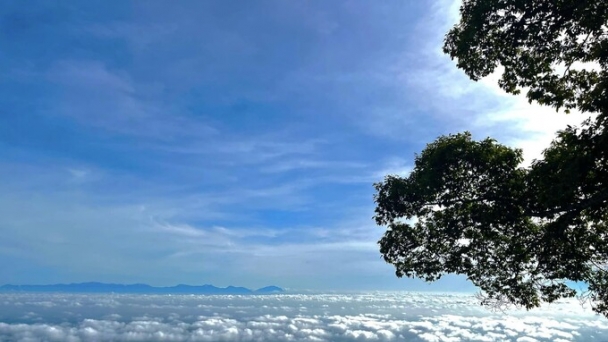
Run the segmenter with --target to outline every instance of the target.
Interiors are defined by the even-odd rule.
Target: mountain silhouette
[[[284,289],[281,288],[276,286],[267,286],[254,291],[257,294],[271,294],[280,293],[284,292]]]
[[[254,290],[243,287],[230,286],[223,288],[207,284],[198,286],[181,284],[169,287],[157,287],[145,284],[118,284],[94,282],[86,282],[84,283],[58,284],[46,285],[13,285],[7,284],[0,287],[0,292],[47,292],[70,293],[119,293],[142,294],[202,294],[206,295],[219,294],[241,295],[254,294],[273,294],[285,292],[282,288],[275,286],[269,286]]]

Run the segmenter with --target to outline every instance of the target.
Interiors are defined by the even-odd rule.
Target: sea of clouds
[[[428,341],[608,341],[608,319],[595,315],[576,300],[553,304],[534,311],[509,311],[505,313],[493,313],[479,307],[477,299],[470,295],[454,294],[400,292],[396,293],[340,294],[293,294],[253,296],[129,295],[40,294],[0,294],[0,341]]]

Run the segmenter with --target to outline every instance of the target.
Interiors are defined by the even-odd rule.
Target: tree
[[[608,2],[593,0],[465,0],[460,8],[461,20],[446,35],[444,50],[471,79],[477,80],[494,72],[499,65],[504,69],[499,84],[508,93],[518,94],[523,88],[527,88],[527,99],[557,108],[578,109],[585,112],[605,112],[608,105]],[[580,68],[586,64],[595,68]]]
[[[496,71],[503,72],[499,84],[505,91],[516,94],[525,89],[529,101],[567,110],[576,109],[593,115],[579,127],[565,127],[543,153],[542,159],[536,160],[528,167],[522,167],[522,151],[504,146],[491,138],[475,142],[469,133],[442,136],[430,144],[415,158],[414,168],[408,177],[389,176],[375,185],[376,223],[387,227],[384,237],[379,241],[382,258],[395,266],[397,276],[417,277],[432,282],[447,273],[463,274],[485,293],[483,304],[509,303],[528,309],[563,298],[573,297],[578,293],[571,283],[582,282],[588,286],[586,295],[595,311],[608,317],[608,1],[560,0],[465,0],[460,10],[461,20],[446,36],[444,50],[471,79],[477,80]]]

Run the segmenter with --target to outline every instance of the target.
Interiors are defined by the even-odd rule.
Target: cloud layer
[[[608,339],[608,323],[605,318],[598,317],[585,310],[575,301],[563,302],[530,312],[514,311],[503,314],[491,313],[477,307],[476,298],[462,294],[401,292],[396,293],[342,294],[304,294],[257,296],[172,296],[5,294],[0,295],[0,340],[39,341],[287,341],[512,341],[524,342],[545,341],[601,341]]]

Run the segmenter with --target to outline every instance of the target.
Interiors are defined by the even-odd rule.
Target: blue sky
[[[142,282],[158,285],[213,283],[222,286],[233,284],[252,287],[274,284],[289,288],[326,290],[387,289],[470,290],[471,286],[460,277],[449,277],[431,286],[415,280],[396,280],[392,268],[381,260],[376,242],[384,231],[373,224],[373,184],[387,174],[407,174],[415,153],[439,135],[470,129],[478,139],[491,135],[510,145],[524,148],[528,160],[537,155],[556,129],[574,118],[528,104],[524,98],[505,95],[497,88],[494,75],[477,83],[468,80],[441,51],[442,36],[457,18],[458,0],[379,2],[349,1],[179,1],[125,2],[121,1],[5,2],[0,10],[0,173],[0,283],[43,283],[87,281]]]

